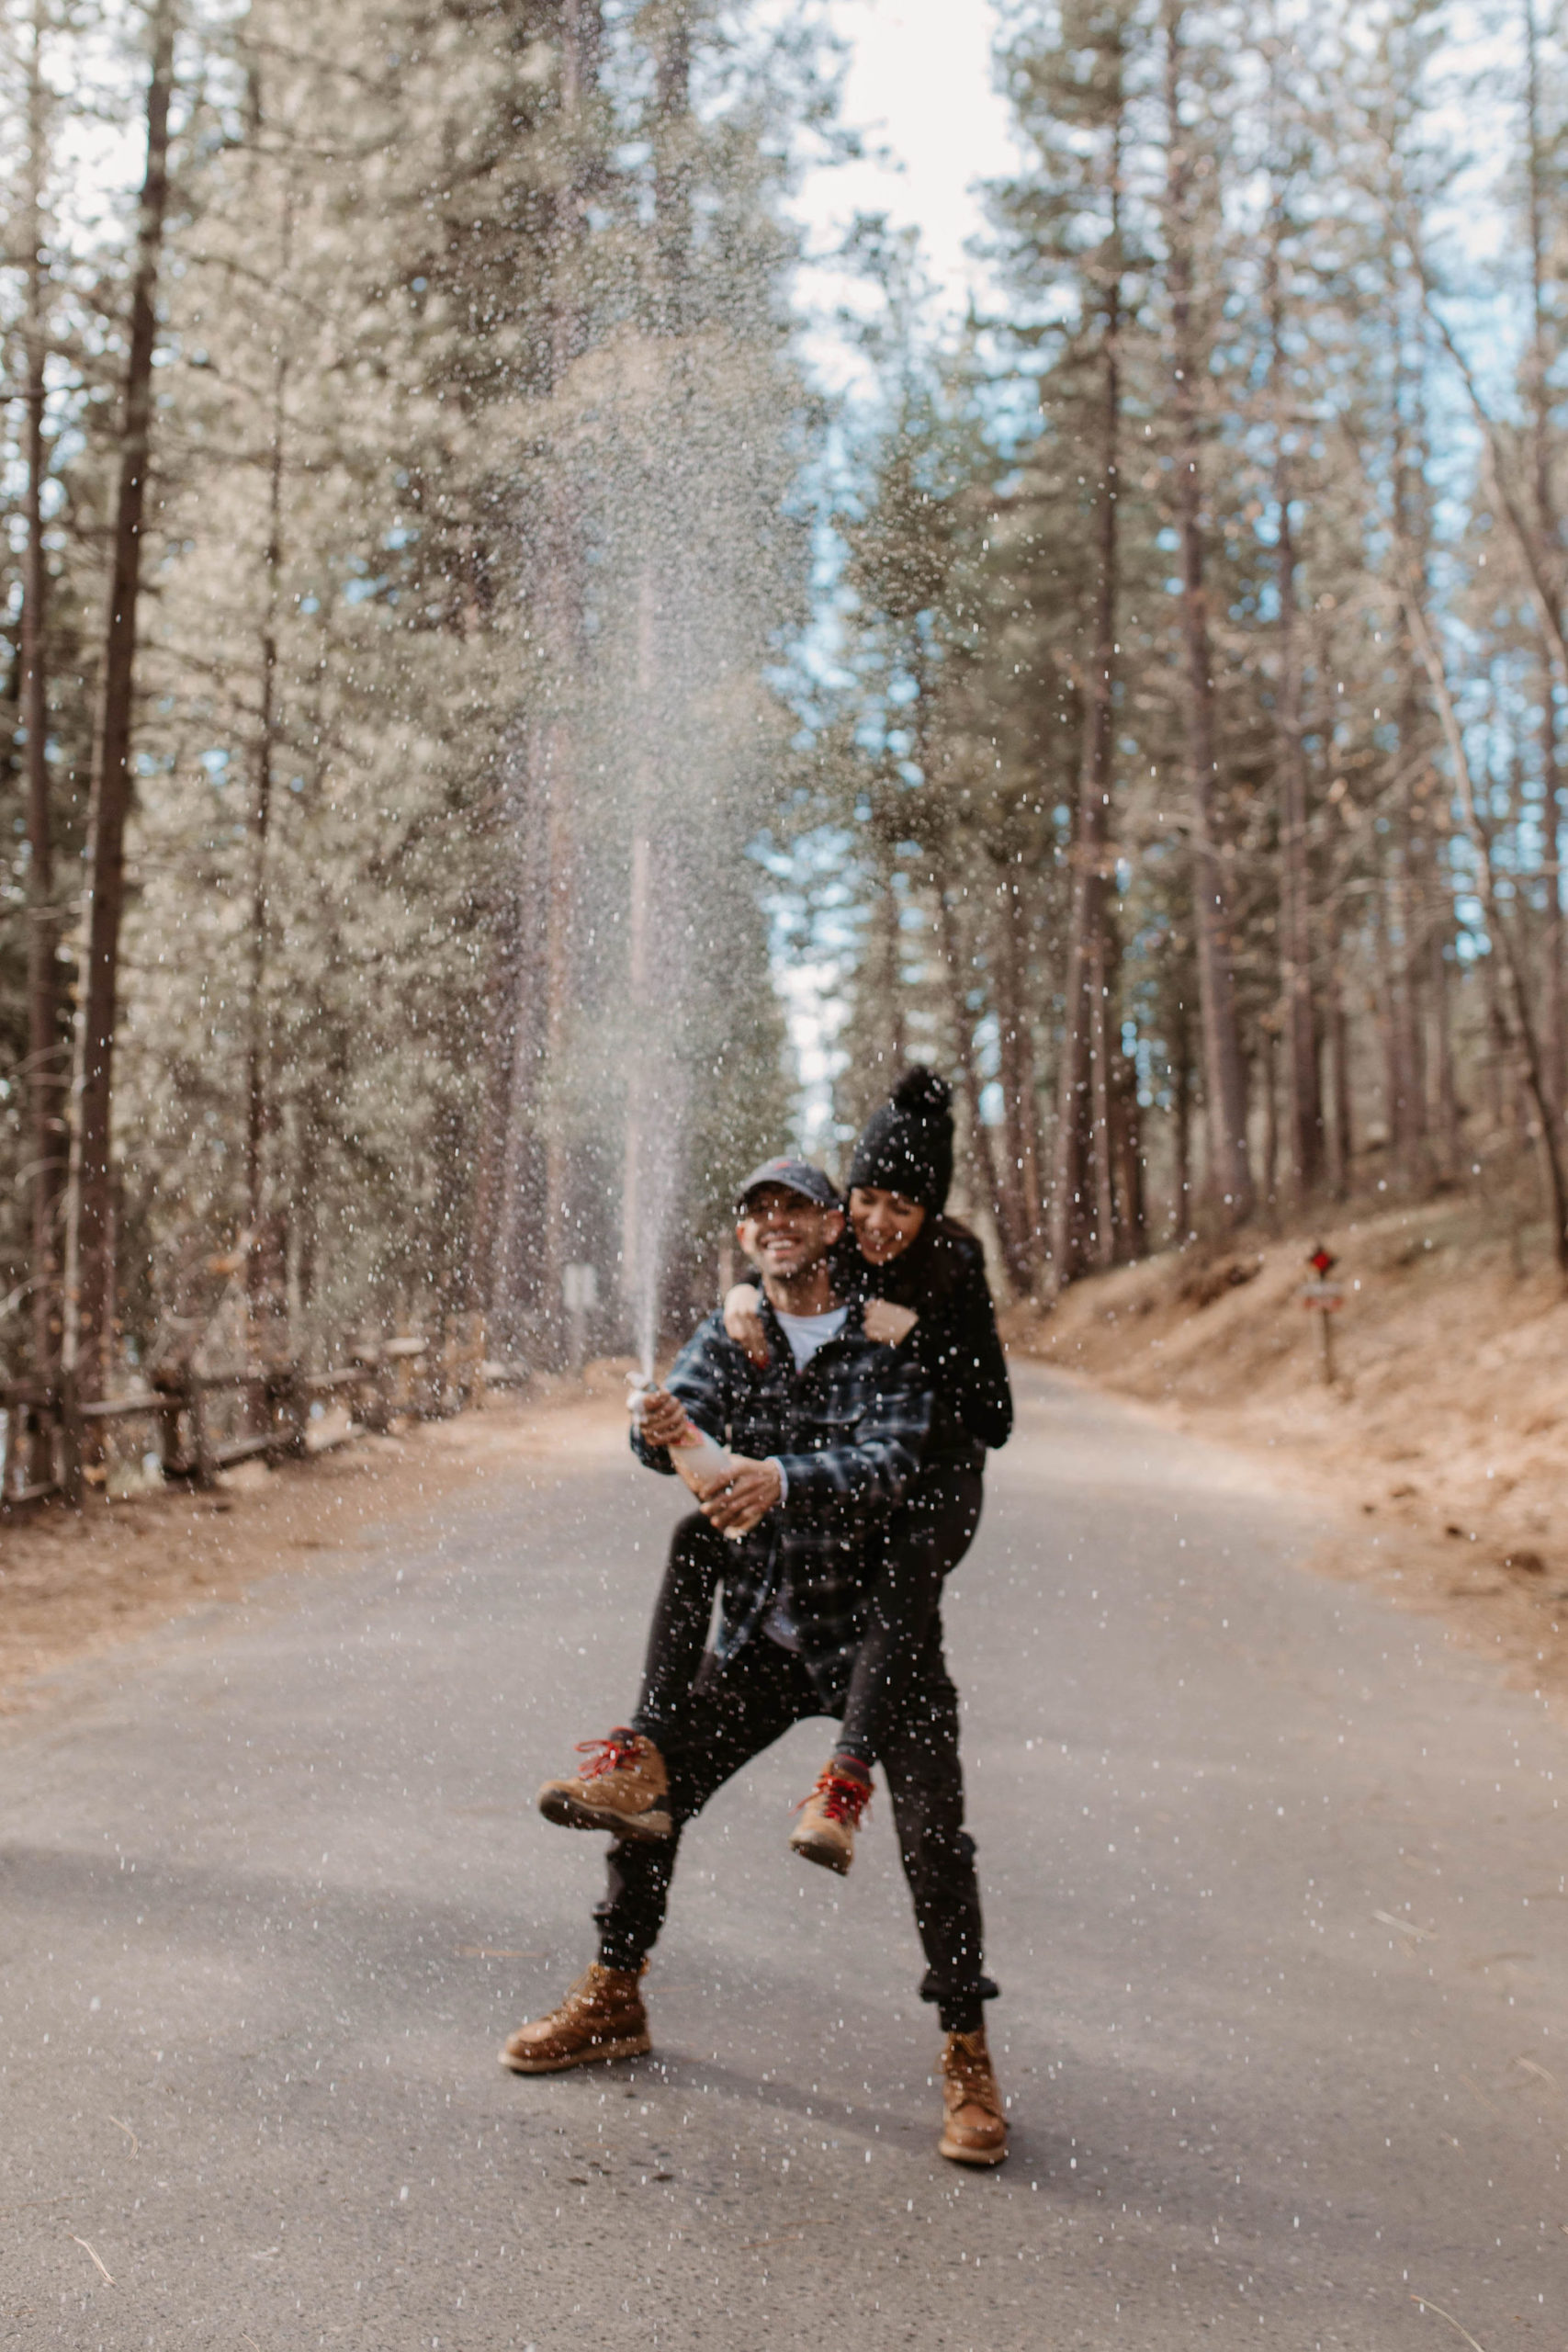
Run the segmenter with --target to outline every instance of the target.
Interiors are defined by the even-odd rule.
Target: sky
[[[929,267],[955,308],[961,309],[968,288],[981,279],[980,266],[965,255],[964,243],[986,227],[973,182],[1006,168],[1011,154],[1007,108],[992,86],[991,49],[998,25],[991,0],[828,0],[827,19],[850,53],[840,114],[880,159],[810,174],[796,207],[819,248],[858,211],[886,211],[895,220],[919,223]]]

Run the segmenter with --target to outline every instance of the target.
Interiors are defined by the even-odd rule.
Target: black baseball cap
[[[793,1191],[825,1209],[840,1209],[842,1205],[836,1190],[824,1171],[803,1160],[781,1156],[758,1166],[744,1181],[735,1194],[736,1210],[742,1210],[750,1195],[764,1187],[775,1186]]]

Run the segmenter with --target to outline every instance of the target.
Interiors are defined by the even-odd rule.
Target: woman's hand
[[[634,1407],[640,1434],[650,1446],[657,1448],[679,1445],[688,1434],[690,1426],[683,1407],[667,1391],[658,1386],[639,1392]]]
[[[865,1335],[874,1342],[889,1346],[898,1346],[914,1329],[919,1319],[917,1314],[909,1308],[881,1298],[874,1298],[866,1304],[863,1319]]]
[[[728,1337],[742,1348],[750,1360],[760,1368],[765,1368],[769,1362],[766,1336],[759,1308],[760,1292],[754,1285],[740,1283],[730,1289],[725,1299],[723,1312],[724,1328]]]

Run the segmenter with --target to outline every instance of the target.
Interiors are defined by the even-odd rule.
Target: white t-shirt
[[[789,1342],[797,1373],[802,1371],[822,1346],[838,1336],[844,1327],[849,1311],[846,1305],[814,1316],[790,1315],[774,1308],[775,1317]]]
[[[774,1308],[773,1313],[790,1346],[797,1373],[802,1372],[820,1348],[843,1329],[849,1307],[841,1306],[813,1316],[792,1316]],[[802,1644],[793,1619],[790,1596],[785,1589],[763,1620],[762,1631],[781,1646],[798,1655]],[[781,1502],[788,1497],[788,1480],[777,1457],[771,1457],[779,1468],[781,1480]]]

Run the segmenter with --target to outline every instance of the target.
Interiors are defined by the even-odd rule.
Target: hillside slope
[[[1283,1476],[1341,1504],[1344,1533],[1321,1564],[1344,1574],[1377,1577],[1419,1606],[1438,1608],[1533,1683],[1568,1691],[1568,1296],[1536,1233],[1528,1260],[1475,1200],[1456,1198],[1355,1216],[1323,1230],[1346,1300],[1334,1323],[1336,1382],[1323,1381],[1318,1318],[1300,1303],[1314,1236],[1251,1239],[1222,1254],[1172,1253],[1077,1284],[1052,1313],[1022,1309],[1009,1321],[1012,1347],[1149,1404],[1164,1418],[1269,1453]]]

